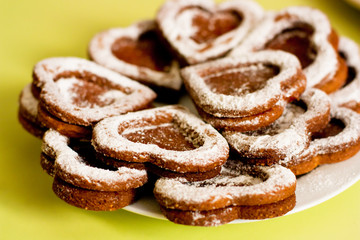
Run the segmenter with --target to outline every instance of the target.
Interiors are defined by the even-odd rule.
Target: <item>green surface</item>
[[[58,199],[51,190],[52,180],[42,170],[39,164],[40,142],[23,130],[17,121],[18,96],[22,88],[31,81],[32,68],[36,62],[44,58],[58,56],[71,56],[86,57],[87,44],[93,35],[101,30],[118,26],[126,26],[137,20],[152,18],[163,1],[135,0],[131,1],[109,0],[98,1],[72,0],[48,1],[42,0],[24,1],[0,0],[0,27],[1,31],[0,44],[0,107],[1,111],[0,128],[0,239],[160,239],[316,239],[360,239],[360,181],[344,192],[322,204],[301,212],[280,218],[257,222],[238,224],[230,224],[213,228],[192,227],[177,225],[167,221],[153,219],[121,210],[113,212],[92,212],[75,208]],[[338,33],[351,37],[360,43],[360,13],[342,1],[266,1],[258,1],[265,9],[279,9],[288,5],[310,5],[321,9],[327,14]]]

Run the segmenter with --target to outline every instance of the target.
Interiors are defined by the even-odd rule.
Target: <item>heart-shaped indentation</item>
[[[161,43],[159,38],[155,31],[149,31],[142,34],[136,39],[124,36],[119,38],[112,44],[111,49],[112,53],[119,59],[131,64],[143,67],[149,68],[156,71],[162,71],[166,72],[170,70],[170,67],[172,62],[172,58],[169,52],[165,50]]]
[[[125,130],[122,134],[125,138],[133,142],[145,144],[154,144],[163,149],[169,150],[180,151],[186,151],[195,149],[196,147],[184,134],[182,130],[176,122],[169,122],[156,125],[151,125],[144,127],[129,129]]]
[[[239,96],[257,91],[265,86],[268,79],[270,79],[277,75],[280,71],[278,66],[267,64],[257,63],[259,64],[243,64],[234,68],[224,69],[223,71],[208,75],[204,77],[206,83],[212,92],[216,93],[235,96]]]
[[[270,49],[281,50],[286,51],[293,54],[297,56],[300,61],[303,69],[311,64],[315,60],[317,53],[316,47],[314,45],[311,39],[314,32],[313,27],[308,24],[302,23],[287,29],[285,29],[280,33],[276,35],[273,39],[269,41],[265,44],[265,48]]]
[[[198,8],[189,8],[184,11],[185,15],[187,13],[185,11],[191,11],[193,16],[190,28],[195,28],[195,32],[193,33],[191,37],[195,42],[199,43],[208,43],[212,41],[216,38],[226,33],[235,29],[241,24],[242,20],[242,16],[238,13],[234,11],[223,11],[212,13],[208,11]]]

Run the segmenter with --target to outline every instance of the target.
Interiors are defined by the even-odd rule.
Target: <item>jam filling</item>
[[[212,13],[200,8],[188,8],[187,10],[192,11],[197,10],[195,15],[192,20],[192,26],[197,29],[195,33],[190,37],[199,44],[213,41],[216,38],[222,35],[235,29],[241,24],[242,20],[242,16],[238,13],[234,11],[221,11],[214,13]]]
[[[266,85],[267,80],[277,75],[280,71],[278,67],[272,65],[264,64],[258,63],[260,64],[246,64],[240,66],[235,69],[227,69],[218,73],[211,74],[206,77],[205,82],[213,93],[222,94],[234,96],[239,96],[250,93],[254,92],[262,88]]]
[[[319,132],[313,134],[312,136],[312,140],[324,138],[335,136],[342,132],[345,127],[345,125],[342,121],[338,119],[332,118],[329,123],[324,129]]]
[[[282,50],[293,54],[297,56],[301,64],[302,68],[306,68],[308,66],[313,62],[317,55],[317,51],[311,40],[314,30],[311,26],[302,23],[298,23],[292,28],[286,29],[274,37],[273,39],[266,43],[265,48],[267,49]]]
[[[155,31],[149,31],[140,35],[138,39],[133,39],[129,37],[122,37],[116,40],[111,47],[112,53],[119,59],[128,63],[142,67],[145,67],[157,71],[169,72],[172,59],[170,54],[163,46],[158,36]]]
[[[184,134],[178,126],[174,123],[163,123],[159,125],[155,125],[145,126],[140,128],[128,129],[122,132],[122,136],[131,141],[136,143],[149,144],[154,144],[163,149],[169,150],[180,151],[186,151],[196,149],[196,147]]]

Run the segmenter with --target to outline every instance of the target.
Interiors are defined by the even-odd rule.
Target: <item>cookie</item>
[[[94,151],[90,142],[74,140],[62,135],[54,130],[48,130],[45,134],[43,139],[41,163],[43,167],[50,175],[55,176],[54,186],[53,184],[54,191],[61,199],[75,206],[91,210],[113,210],[124,207],[132,202],[135,198],[136,189],[144,185],[147,181],[147,174],[145,170],[141,170],[124,167],[116,168],[110,168],[96,160]],[[114,203],[115,199],[120,202]]]
[[[204,121],[210,124],[215,128],[220,131],[237,131],[239,132],[254,131],[269,125],[279,118],[283,113],[286,102],[285,100],[280,101],[271,108],[265,111],[251,116],[239,117],[216,117],[206,112],[199,107],[195,105],[197,111],[201,117]]]
[[[103,162],[107,165],[114,167],[120,167],[124,166],[132,168],[141,169],[145,169],[149,173],[153,174],[156,179],[160,177],[164,177],[173,178],[182,177],[190,181],[198,181],[212,178],[219,174],[221,170],[221,166],[215,168],[208,171],[202,172],[188,172],[184,173],[178,172],[173,171],[162,168],[150,163],[129,162],[120,160],[110,157],[104,156],[103,154],[97,153],[97,158]]]
[[[309,89],[300,97],[300,101],[288,105],[282,116],[269,126],[260,129],[256,131],[247,132],[223,131],[222,133],[234,151],[245,162],[258,165],[269,165],[277,163],[287,156],[295,155],[300,153],[310,145],[310,134],[314,132],[319,131],[326,126],[330,119],[330,99],[325,93],[320,90],[314,89]]]
[[[287,157],[280,162],[282,165],[289,168],[297,175],[308,173],[319,165],[324,164],[329,164],[343,161],[355,155],[360,149],[360,116],[355,112],[346,108],[336,107],[332,107],[331,114],[331,121],[327,124],[325,128],[318,132],[312,134],[312,140],[308,148],[305,149],[302,153]]]
[[[255,53],[245,54],[241,56],[225,58],[185,68],[181,71],[185,84],[190,96],[204,118],[216,128],[221,129],[226,128],[226,122],[230,122],[232,129],[240,130],[250,129],[245,126],[257,126],[257,128],[269,124],[280,116],[287,102],[297,99],[305,89],[306,81],[305,77],[302,73],[300,64],[296,57],[282,51],[260,51]],[[258,123],[261,118],[265,121],[262,125]]]
[[[204,181],[190,182],[182,178],[173,179],[167,178],[161,178],[155,183],[154,194],[165,216],[171,221],[181,224],[201,226],[212,226],[224,224],[231,221],[239,218],[246,219],[262,219],[280,216],[291,210],[295,205],[295,199],[296,177],[289,169],[276,165],[269,167],[244,165],[234,160],[228,160],[228,162],[224,165],[220,174],[214,178]]]
[[[193,115],[183,107],[174,105],[135,112],[124,115],[108,118],[101,121],[94,127],[93,134],[92,143],[96,151],[106,156],[125,161],[134,162],[147,162],[168,170],[180,173],[195,172],[206,172],[214,169],[225,163],[229,153],[229,148],[227,142],[216,130]]]
[[[263,10],[257,3],[248,0],[246,1],[232,0],[217,4],[211,0],[170,0],[165,2],[158,12],[156,18],[161,34],[178,57],[180,61],[184,65],[190,65],[221,57],[242,41],[247,34],[263,16]]]
[[[33,73],[33,84],[40,93],[39,100],[39,117],[46,127],[55,129],[64,134],[68,134],[62,127],[65,122],[65,130],[69,125],[73,127],[70,131],[81,129],[79,134],[69,134],[68,137],[81,137],[83,131],[87,134],[83,137],[88,137],[90,128],[97,122],[106,117],[117,115],[145,108],[152,102],[156,95],[153,91],[145,86],[94,63],[83,59],[71,57],[65,58],[51,58],[41,61],[35,65]]]
[[[36,137],[41,138],[47,129],[46,127],[42,126],[41,122],[38,119],[38,107],[39,103],[38,99],[34,96],[31,90],[31,84],[27,84],[22,90],[19,98],[19,102],[18,119],[20,123],[25,130],[31,134]]]
[[[339,43],[339,48],[338,50],[340,54],[345,60],[347,65],[348,71],[348,75],[345,83],[343,87],[337,91],[331,94],[330,96],[334,104],[341,107],[346,107],[351,109],[359,113],[360,113],[360,97],[359,99],[360,93],[360,51],[359,47],[357,43],[350,39],[345,37],[341,37]]]
[[[90,58],[97,63],[105,67],[136,80],[151,87],[158,95],[158,100],[176,101],[180,93],[182,82],[179,71],[179,66],[178,62],[174,60],[170,53],[164,48],[160,39],[155,21],[151,20],[144,20],[125,28],[112,28],[95,35],[89,44],[88,51]]]
[[[275,49],[287,51],[296,55],[299,59],[308,81],[307,86],[318,88],[328,93],[334,92],[344,84],[347,73],[346,65],[343,59],[339,55],[337,51],[338,47],[338,36],[332,27],[326,15],[319,10],[307,7],[289,7],[277,12],[269,12],[262,22],[243,42],[231,52],[231,55],[240,55],[244,52],[261,50],[266,49]]]

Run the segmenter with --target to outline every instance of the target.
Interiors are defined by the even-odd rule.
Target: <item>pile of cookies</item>
[[[128,27],[111,29],[96,34],[90,42],[88,50],[90,60],[71,57],[60,57],[45,59],[36,64],[33,71],[33,81],[21,91],[19,103],[19,121],[26,130],[42,140],[41,167],[54,178],[53,190],[58,197],[70,204],[84,209],[108,211],[123,208],[150,191],[154,196],[165,216],[171,221],[186,225],[209,226],[221,225],[237,219],[264,219],[284,215],[295,207],[296,176],[308,173],[321,164],[343,161],[355,155],[360,149],[360,53],[357,44],[345,37],[339,37],[322,11],[306,7],[291,7],[278,11],[264,11],[257,3],[250,0],[228,0],[218,4],[210,0],[168,0],[158,11],[155,20],[140,21]],[[187,93],[198,111],[197,116],[176,102]]]

